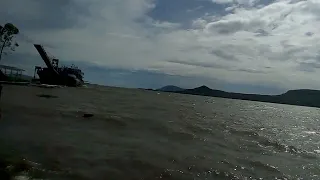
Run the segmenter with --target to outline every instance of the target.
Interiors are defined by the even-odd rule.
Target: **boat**
[[[49,57],[47,53],[44,49],[42,45],[38,44],[34,44],[34,46],[37,50],[47,67],[43,67],[35,66],[35,72],[39,77],[40,83],[43,84],[54,85],[58,85],[74,87],[83,86],[84,82],[83,78],[84,74],[79,68],[74,65],[70,67],[62,66],[64,67],[59,67],[59,59],[51,58]]]

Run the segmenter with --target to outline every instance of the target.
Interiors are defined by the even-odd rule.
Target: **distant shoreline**
[[[290,90],[285,93],[278,95],[269,95],[251,94],[237,93],[227,92],[219,90],[211,89],[205,86],[198,87],[193,89],[183,89],[179,87],[173,86],[167,86],[153,91],[168,92],[183,94],[196,95],[203,96],[216,97],[230,99],[247,100],[249,101],[264,102],[280,104],[294,105],[310,107],[315,107],[320,108],[320,91],[318,90],[303,89],[297,90]]]
[[[198,87],[193,89],[184,89],[177,87],[170,86],[170,88],[151,89],[137,88],[131,88],[133,89],[137,89],[158,92],[168,92],[180,94],[194,95],[212,97],[216,97],[229,99],[248,100],[248,101],[263,102],[281,104],[293,105],[309,107],[313,107],[320,108],[320,91],[318,90],[303,89],[297,90],[290,90],[285,93],[277,95],[271,95],[249,94],[239,93],[227,92],[219,90],[211,89],[205,86]],[[46,88],[57,88],[62,86],[48,85],[43,84],[21,83],[6,83],[0,82],[1,85],[6,86],[4,85],[17,86],[35,87]],[[86,85],[90,86],[105,87],[112,87],[110,86],[106,86],[87,83]],[[120,87],[113,87],[116,88],[122,88]]]

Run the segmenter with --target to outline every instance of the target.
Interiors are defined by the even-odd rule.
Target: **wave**
[[[275,140],[272,140],[267,137],[260,135],[257,131],[251,130],[237,130],[233,128],[231,128],[227,131],[230,133],[242,137],[246,137],[246,140],[250,142],[254,143],[259,146],[259,147],[264,149],[269,148],[274,152],[281,152],[293,154],[305,157],[305,158],[312,159],[318,158],[318,152],[319,151],[315,150],[313,152],[301,149],[298,148],[292,145],[288,145],[284,143],[279,142]]]

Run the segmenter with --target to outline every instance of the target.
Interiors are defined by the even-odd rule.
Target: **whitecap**
[[[320,154],[320,150],[314,150],[315,153]]]
[[[304,131],[304,133],[309,134],[319,134],[317,132],[313,131]]]

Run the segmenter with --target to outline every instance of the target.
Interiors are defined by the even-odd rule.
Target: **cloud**
[[[179,27],[181,25],[177,23],[164,22],[154,21],[156,22],[152,22],[152,24],[155,28],[166,29],[175,29]]]
[[[187,61],[183,60],[185,61],[179,60],[168,60],[167,62],[178,64],[190,66],[193,66],[205,68],[213,68],[224,69],[228,69],[228,66],[224,66],[220,64],[212,62],[198,62],[194,60]]]
[[[22,7],[19,0],[5,0],[0,9],[0,22],[11,21],[19,27],[24,40],[16,53],[36,56],[37,53],[30,42],[43,43],[48,51],[64,61],[86,62],[109,68],[117,68],[131,70],[143,70],[189,77],[198,77],[217,80],[228,83],[262,85],[283,88],[320,88],[320,80],[316,77],[320,76],[320,71],[316,68],[309,72],[296,69],[309,60],[318,60],[320,45],[320,1],[315,0],[299,1],[284,0],[270,1],[250,1],[240,0],[224,1],[220,0],[210,1],[185,0],[183,5],[180,0],[161,1],[157,0],[97,0],[89,1],[81,0],[45,1],[27,0]],[[307,66],[315,66],[313,63]]]
[[[235,4],[249,6],[253,6],[259,2],[261,0],[212,0],[212,2],[220,4]]]
[[[264,71],[259,70],[261,71],[253,69],[252,69],[237,69],[234,71],[240,71],[250,73],[268,73]]]
[[[210,53],[225,60],[236,61],[237,61],[237,58],[231,54],[224,52],[226,51],[220,50],[212,50]]]
[[[233,0],[212,0],[212,2],[220,4],[220,3],[223,4],[233,3],[235,1]]]
[[[187,12],[192,12],[197,11],[205,7],[203,6],[199,6],[197,7],[192,9],[188,9]]]

